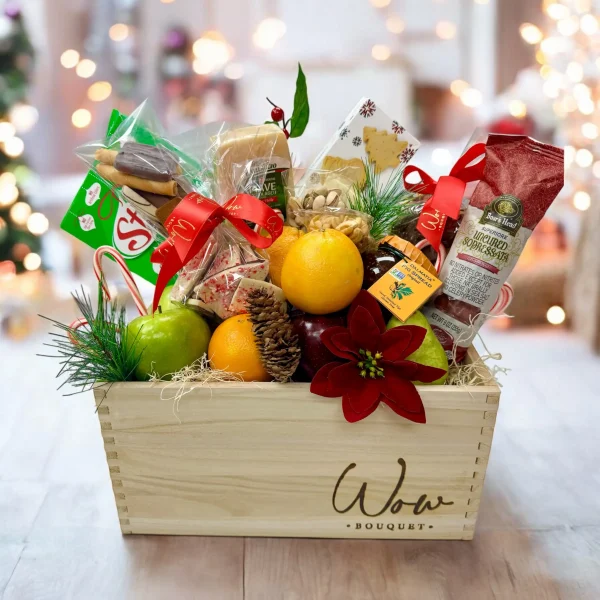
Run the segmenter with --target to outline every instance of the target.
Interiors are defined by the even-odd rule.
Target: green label
[[[111,185],[94,172],[90,170],[61,223],[61,228],[83,242],[95,249],[103,245],[113,246],[122,254],[130,270],[155,285],[158,274],[150,260],[153,251],[164,239],[150,229],[134,209],[127,203],[120,200],[116,195]]]
[[[521,201],[516,197],[508,194],[504,194],[494,199],[490,204],[485,207],[480,223],[494,226],[508,233],[514,237],[521,227],[523,222],[523,210]]]
[[[287,195],[287,179],[290,173],[290,168],[274,168],[267,171],[261,190],[259,198],[271,208],[280,210],[285,220],[286,213]]]

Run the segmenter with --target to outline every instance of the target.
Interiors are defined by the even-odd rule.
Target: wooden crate
[[[404,420],[383,405],[364,421],[349,425],[342,416],[341,399],[328,399],[310,394],[307,384],[224,383],[190,390],[175,407],[173,385],[124,382],[94,392],[122,533],[243,536],[291,536],[295,537],[469,539],[473,537],[500,396],[498,386],[449,387],[419,386],[427,414],[427,424],[421,425]]]

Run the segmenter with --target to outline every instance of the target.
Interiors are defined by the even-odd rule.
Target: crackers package
[[[350,113],[307,171],[307,175],[316,170],[338,171],[343,170],[352,174],[358,184],[364,181],[364,160],[372,163],[376,172],[382,175],[382,184],[387,180],[386,174],[391,175],[397,168],[403,168],[414,155],[420,144],[399,122],[389,117],[370,98],[362,98]]]

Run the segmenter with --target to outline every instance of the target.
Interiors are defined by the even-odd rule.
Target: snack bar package
[[[495,301],[501,288],[513,269],[529,237],[563,187],[564,181],[564,150],[523,136],[490,134],[486,146],[486,164],[483,177],[477,185],[440,274],[443,285],[441,292],[422,309],[449,357],[453,357],[455,345],[456,361],[461,362],[484,320],[476,317],[488,314]]]

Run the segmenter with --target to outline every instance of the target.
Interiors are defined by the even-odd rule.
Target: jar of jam
[[[406,260],[407,258],[404,253],[388,243],[382,243],[375,252],[363,255],[364,276],[362,289],[368,289],[395,265],[402,260]]]

